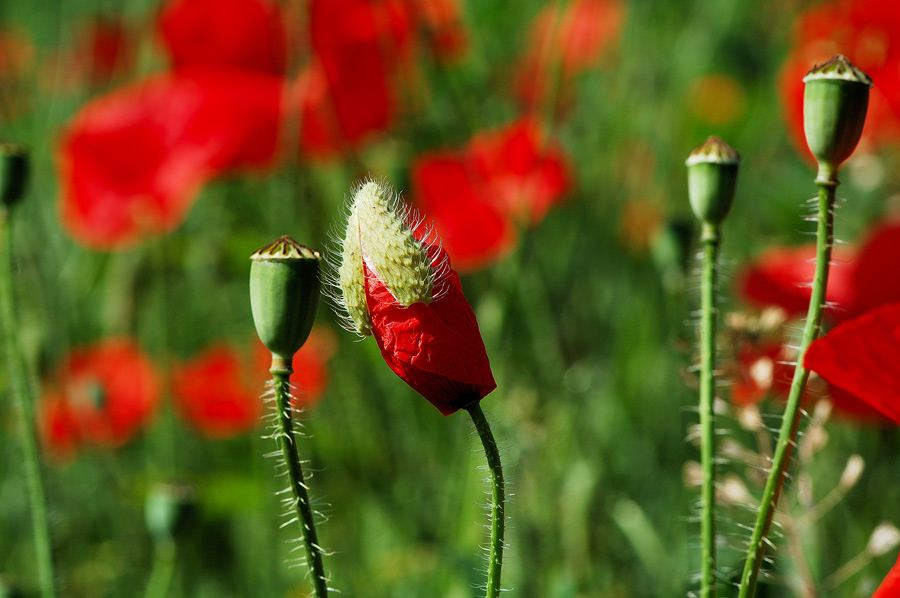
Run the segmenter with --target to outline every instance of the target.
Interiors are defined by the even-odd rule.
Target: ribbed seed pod
[[[704,143],[693,150],[687,158],[689,198],[693,212],[702,223],[718,227],[727,215],[733,203],[735,194],[738,170],[741,159],[738,153],[716,136],[711,136]]]
[[[251,310],[258,335],[267,348],[288,367],[293,356],[307,340],[313,324],[320,290],[320,254],[298,243],[288,236],[283,236],[275,242],[254,252],[251,256],[250,285]]]
[[[872,85],[871,78],[842,55],[837,55],[823,64],[815,66],[804,78],[804,131],[809,149],[820,164],[833,174],[841,163],[853,153],[861,136],[866,116],[870,89]]]

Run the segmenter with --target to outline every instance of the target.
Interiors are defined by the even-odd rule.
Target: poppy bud
[[[823,64],[815,66],[804,78],[804,131],[809,149],[830,178],[834,178],[836,168],[850,156],[858,144],[864,125],[872,80],[868,75],[854,65],[844,55],[837,55]]]
[[[30,171],[29,154],[27,147],[20,144],[9,142],[0,143],[0,201],[6,208],[10,208],[21,200],[24,196]]]
[[[281,360],[280,366],[290,367],[292,358],[309,336],[315,316],[320,287],[319,274],[320,254],[298,243],[288,236],[283,236],[277,241],[258,250],[251,255],[250,285],[251,310],[258,335],[273,355],[273,368],[276,359]]]
[[[704,143],[693,150],[687,158],[689,198],[693,212],[702,223],[718,227],[727,215],[732,205],[735,193],[740,156],[736,151],[716,136],[710,136]]]

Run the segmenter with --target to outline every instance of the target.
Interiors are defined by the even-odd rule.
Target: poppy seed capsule
[[[866,116],[870,89],[872,85],[871,78],[842,55],[837,55],[823,64],[815,66],[804,78],[804,130],[808,147],[829,178],[835,178],[837,167],[852,154],[860,139]]]
[[[293,355],[298,351],[308,338],[314,321],[320,287],[320,254],[298,243],[288,236],[284,236],[275,242],[251,254],[250,287],[251,309],[258,336],[273,355],[273,368],[283,366],[289,369]]]
[[[736,151],[716,136],[711,136],[704,143],[693,150],[687,158],[689,198],[693,212],[702,223],[718,227],[728,214],[734,199],[740,156]]]
[[[29,153],[26,146],[10,142],[2,142],[0,146],[0,203],[8,209],[16,204],[24,197],[30,170]]]

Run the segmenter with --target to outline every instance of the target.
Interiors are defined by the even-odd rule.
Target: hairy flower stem
[[[497,598],[501,592],[500,582],[502,563],[502,556],[504,545],[505,511],[505,488],[499,452],[489,424],[486,420],[478,400],[465,407],[471,416],[484,448],[491,477],[491,526],[488,574],[485,598]]]
[[[839,183],[836,172],[820,166],[815,183],[819,187],[818,202],[816,264],[810,303],[793,379],[772,461],[772,466],[760,502],[760,506],[751,539],[739,590],[739,598],[750,598],[754,596],[760,567],[764,557],[767,539],[799,426],[801,411],[801,400],[807,385],[809,371],[802,365],[809,345],[819,336],[825,303],[825,298],[833,238],[833,214],[836,188]]]
[[[41,598],[55,598],[54,575],[49,528],[46,509],[45,494],[40,468],[37,436],[35,426],[35,402],[15,328],[15,313],[12,274],[12,247],[9,211],[3,208],[0,212],[0,233],[4,255],[0,260],[0,323],[11,391],[20,413],[19,426],[23,444],[23,464],[30,503],[32,527],[36,553],[35,557]]]
[[[318,542],[314,521],[304,477],[295,441],[290,400],[290,384],[289,380],[292,370],[286,365],[277,366],[273,364],[271,371],[272,375],[277,416],[275,437],[281,451],[283,461],[286,468],[293,497],[293,513],[299,523],[306,550],[307,565],[312,572],[316,598],[326,598],[328,594],[327,578],[325,572],[322,557],[323,552]]]
[[[716,306],[717,280],[716,263],[720,239],[719,226],[704,222],[701,239],[703,260],[701,290],[701,320],[700,324],[701,354],[700,389],[699,405],[701,464],[703,475],[701,489],[701,565],[700,598],[713,598],[716,593],[715,569],[716,565],[715,492],[715,426],[713,405],[715,396],[715,342],[718,311]]]

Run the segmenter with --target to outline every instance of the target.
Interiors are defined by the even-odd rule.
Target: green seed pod
[[[16,204],[24,197],[30,170],[29,152],[26,146],[10,142],[2,142],[0,146],[0,203],[8,209]]]
[[[838,55],[822,64],[815,66],[804,78],[804,128],[806,140],[810,150],[829,177],[835,178],[837,167],[853,153],[861,136],[866,116],[870,89],[872,85],[871,78],[842,55]]]
[[[689,198],[694,214],[702,223],[713,226],[719,226],[728,214],[734,199],[738,170],[741,159],[738,153],[716,136],[711,136],[704,143],[693,150],[687,158]]]
[[[196,518],[197,507],[196,500],[196,492],[193,486],[183,483],[159,483],[154,486],[148,494],[145,504],[145,521],[148,531],[155,541],[168,541],[174,539],[187,530]]]
[[[293,356],[305,342],[312,328],[320,290],[320,254],[298,243],[288,236],[283,236],[277,241],[254,252],[251,257],[250,286],[251,309],[258,336],[273,355],[273,367],[275,358],[282,360],[282,365],[289,367]]]

